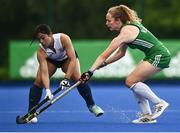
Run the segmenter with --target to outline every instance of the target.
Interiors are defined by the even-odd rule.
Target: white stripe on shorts
[[[162,55],[157,55],[156,54],[155,59],[152,64],[153,66],[157,67],[160,61],[160,59]]]

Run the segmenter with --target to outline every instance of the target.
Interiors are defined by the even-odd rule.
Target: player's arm
[[[128,46],[126,45],[122,45],[122,47],[119,47],[117,51],[116,51],[105,61],[107,66],[109,64],[110,64],[116,61],[125,56],[126,51]]]
[[[42,81],[42,83],[45,89],[50,89],[49,76],[47,62],[46,57],[47,59],[47,56],[43,49],[41,48],[39,48],[37,52],[37,58],[39,63],[39,67]]]
[[[61,34],[61,39],[60,37],[63,46],[67,54],[68,58],[70,62],[68,66],[67,71],[65,77],[65,78],[70,79],[72,74],[73,74],[75,68],[76,62],[76,58],[75,51],[72,44],[71,40],[69,36],[65,34]]]
[[[47,59],[46,61],[47,56],[43,49],[41,48],[39,48],[37,53],[37,57],[39,64],[40,74],[42,82],[43,85],[46,90],[46,93],[45,98],[48,98],[50,101],[53,97],[52,93],[51,95],[50,84],[49,75],[47,63]]]
[[[113,39],[107,49],[97,58],[95,62],[90,69],[91,72],[92,70],[92,72],[96,70],[109,56],[110,58],[110,56],[118,47],[126,49],[127,46],[123,46],[126,45],[128,44],[126,43],[132,42],[137,36],[139,32],[139,29],[138,28],[134,26],[129,25],[124,27],[123,27],[119,35]]]

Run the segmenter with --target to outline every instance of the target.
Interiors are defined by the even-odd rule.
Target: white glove
[[[70,80],[66,78],[64,79],[60,82],[60,86],[62,90],[65,90],[69,88],[70,86]]]
[[[50,101],[53,97],[53,94],[52,96],[51,91],[50,89],[44,89],[46,90],[46,94],[45,99],[48,98]]]

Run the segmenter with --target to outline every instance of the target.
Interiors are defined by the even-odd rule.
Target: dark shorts
[[[68,60],[68,57],[63,60],[61,61],[56,61],[49,58],[47,58],[47,61],[51,62],[53,64],[58,68],[61,68],[64,63]],[[76,51],[75,52],[76,58],[78,58],[78,55]]]

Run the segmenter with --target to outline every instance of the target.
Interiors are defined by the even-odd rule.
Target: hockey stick
[[[45,110],[48,108],[60,99],[62,98],[67,94],[81,83],[81,81],[76,82],[74,85],[73,85],[58,96],[51,101],[44,107],[38,111],[36,111],[39,107],[40,107],[38,103],[38,106],[37,107],[35,106],[36,107],[35,110],[34,109],[30,112],[32,113],[27,113],[26,115],[22,117],[18,116],[16,118],[16,123],[19,124],[24,124],[29,122],[32,118],[36,117],[40,114]],[[41,104],[41,107],[45,102],[42,101]],[[31,112],[34,111],[35,111],[37,112]],[[43,104],[42,103],[43,102]]]
[[[22,118],[26,118],[35,112],[36,112],[37,108],[38,109],[50,99],[47,98],[43,100],[38,104],[28,111],[29,112],[22,117]],[[54,96],[60,91],[61,91],[61,88],[59,88],[51,94]]]

